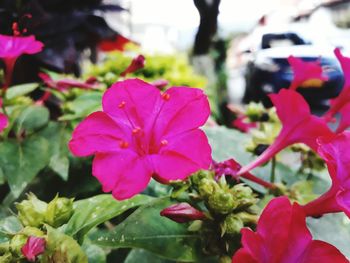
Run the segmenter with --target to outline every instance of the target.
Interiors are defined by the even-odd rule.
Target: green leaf
[[[175,261],[172,261],[160,258],[154,254],[146,250],[140,249],[133,249],[128,255],[124,262],[125,263],[141,263],[139,262],[146,263],[171,263]]]
[[[101,92],[86,92],[80,96],[75,99],[74,101],[67,103],[66,107],[70,113],[68,114],[63,115],[60,119],[61,120],[73,120],[86,117],[88,115],[93,112],[98,110],[101,108],[102,94]]]
[[[10,100],[15,98],[21,96],[25,95],[35,90],[39,85],[38,83],[26,83],[28,84],[23,84],[10,87],[7,91],[6,94],[6,100]]]
[[[335,246],[346,256],[350,259],[350,221],[342,212],[337,214],[330,214],[324,215],[320,218],[317,219],[313,218],[307,218],[307,222],[309,229],[312,233],[313,239],[317,240],[321,240],[329,243]]]
[[[69,156],[68,146],[68,142],[71,136],[70,132],[65,125],[60,123],[54,122],[50,122],[46,128],[39,133],[39,134],[47,139],[50,143],[50,158],[49,167],[60,176],[63,180],[67,181],[68,177],[69,169],[69,161],[68,154]]]
[[[77,240],[81,240],[90,230],[96,226],[117,216],[130,209],[148,203],[153,199],[151,197],[144,195],[138,195],[130,199],[122,201],[118,201],[110,195],[99,195],[90,198],[78,201],[74,203],[74,213],[73,215],[67,224],[65,231],[65,233],[76,238]]]
[[[73,238],[62,233],[59,230],[46,226],[47,230],[47,242],[46,251],[41,262],[46,263],[54,262],[81,263],[88,263],[87,257],[77,242]]]
[[[48,164],[49,158],[48,150],[49,146],[47,141],[44,138],[33,135],[20,142],[12,139],[5,141],[0,144],[0,167],[1,167],[9,185],[12,193],[15,198],[19,196],[25,188],[44,167]]]
[[[12,235],[17,233],[18,232],[22,229],[22,226],[18,219],[14,216],[10,216],[0,220],[0,243],[6,242],[9,241],[8,235]]]
[[[23,129],[25,130],[27,134],[31,133],[41,128],[46,125],[49,121],[49,112],[47,108],[46,107],[38,106],[31,105],[31,106],[26,107],[21,113],[17,119],[16,118],[15,125],[16,133],[19,134]]]
[[[93,244],[89,244],[85,242],[84,243],[82,247],[83,251],[84,251],[88,258],[88,262],[95,263],[105,263],[107,262],[107,258],[106,253],[102,248],[98,246]]]
[[[98,231],[92,233],[90,237],[93,242],[103,247],[118,248],[141,248],[168,259],[186,262],[192,262],[201,259],[200,237],[193,233],[188,233],[186,225],[176,223],[164,217],[160,217],[160,211],[173,203],[167,198],[161,199],[157,199],[139,208],[125,220],[114,228],[114,230],[106,232]]]

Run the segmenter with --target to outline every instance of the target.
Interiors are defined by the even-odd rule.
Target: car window
[[[282,33],[280,34],[264,34],[262,38],[262,49],[265,49],[274,47],[291,46],[298,45],[302,45],[309,44],[295,33]]]

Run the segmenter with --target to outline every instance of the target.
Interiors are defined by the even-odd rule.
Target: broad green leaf
[[[44,138],[33,135],[20,142],[12,139],[5,141],[0,144],[0,166],[10,187],[12,195],[16,198],[20,195],[25,188],[44,167],[48,164],[49,158],[48,150],[49,146],[47,141]]]
[[[139,262],[146,263],[170,263],[175,262],[169,260],[163,259],[152,253],[146,250],[142,249],[133,249],[128,255],[124,262],[125,263],[141,263]]]
[[[162,198],[153,201],[146,205],[142,206],[121,223],[115,227],[113,231],[97,231],[90,236],[92,242],[103,247],[118,248],[141,248],[168,259],[184,262],[193,262],[199,260],[201,256],[200,239],[198,235],[188,232],[186,225],[176,223],[164,217],[160,217],[160,211],[173,203],[167,198]]]
[[[6,99],[9,100],[13,99],[17,97],[25,95],[35,90],[39,85],[38,83],[26,83],[28,84],[23,84],[10,87],[7,91],[6,94]]]
[[[65,125],[61,123],[54,122],[50,122],[48,126],[43,130],[39,134],[47,139],[50,143],[50,158],[49,167],[61,177],[65,182],[68,178],[69,166],[69,161],[68,154],[69,156],[68,146],[68,142],[71,135],[69,131]]]
[[[68,111],[72,113],[66,114],[59,119],[62,120],[73,120],[86,117],[88,115],[93,112],[98,110],[101,108],[102,94],[101,92],[87,92],[78,97],[73,101],[66,104],[65,106],[68,110]]]
[[[47,230],[47,240],[46,251],[43,255],[42,262],[45,263],[57,262],[68,263],[88,263],[87,257],[77,242],[71,237],[60,232],[59,230],[46,226]]]
[[[96,245],[84,242],[83,246],[82,247],[83,251],[84,251],[88,258],[88,262],[93,263],[105,263],[107,262],[107,258],[106,253],[102,248]]]
[[[346,256],[350,259],[350,221],[342,212],[337,214],[330,214],[324,215],[320,218],[308,218],[307,221],[309,229],[313,235],[313,239],[320,240],[327,242],[335,246]]]
[[[49,112],[47,108],[46,107],[38,106],[33,106],[33,105],[25,108],[18,117],[15,122],[15,127],[17,135],[18,134],[24,129],[26,131],[26,135],[41,128],[46,125],[49,121]]]
[[[16,233],[22,229],[22,226],[18,219],[14,216],[10,216],[0,220],[0,243],[6,242],[10,239],[8,239],[8,235],[11,235]]]
[[[67,224],[65,231],[65,233],[76,238],[76,239],[81,241],[85,234],[86,234],[94,227],[119,215],[128,210],[150,202],[152,199],[151,197],[144,195],[138,195],[130,199],[122,201],[118,201],[111,196],[112,195],[100,195],[96,196],[86,199],[78,201],[74,203],[74,213],[73,215]]]

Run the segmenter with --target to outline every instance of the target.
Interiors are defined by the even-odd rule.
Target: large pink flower
[[[333,134],[323,119],[317,117],[312,115],[308,104],[300,94],[293,90],[281,89],[278,94],[271,94],[270,97],[276,109],[278,117],[282,123],[282,128],[279,134],[273,143],[255,160],[241,169],[238,174],[241,175],[268,161],[279,152],[290,145],[297,143],[304,143],[317,152],[318,146],[316,139],[321,136],[329,136]]]
[[[326,161],[332,181],[332,186],[328,191],[315,200],[305,205],[304,209],[307,215],[314,216],[318,216],[327,213],[331,213],[343,211],[350,219],[350,132],[344,132],[335,136],[327,138],[321,138],[318,140],[320,145],[319,149],[319,153]]]
[[[350,102],[350,58],[342,55],[340,49],[336,48],[334,52],[337,58],[341,65],[344,76],[344,80],[345,80],[342,91],[341,92],[338,97],[332,100],[332,103],[330,108],[323,117],[328,121],[331,121],[333,116],[346,104]]]
[[[328,80],[328,77],[323,75],[322,67],[321,66],[319,62],[320,61],[313,62],[315,61],[307,62],[293,56],[289,56],[291,57],[288,57],[288,61],[291,66],[292,70],[294,74],[293,80],[290,86],[290,89],[294,89],[294,90],[301,86],[305,81],[312,80],[317,80],[324,81]]]
[[[93,174],[101,183],[105,192],[112,191],[113,196],[119,200],[128,198],[144,190],[152,176],[157,180],[164,183],[174,180],[184,179],[192,173],[200,169],[207,169],[211,163],[211,150],[204,132],[197,128],[202,126],[209,117],[210,111],[208,100],[201,89],[182,87],[173,87],[162,93],[154,86],[137,79],[131,79],[116,83],[104,94],[102,102],[103,110],[89,115],[74,131],[69,146],[73,154],[77,156],[84,156],[95,155],[93,162]]]
[[[239,249],[233,257],[232,263],[330,263],[344,263],[349,262],[341,252],[335,247],[325,242],[317,240],[312,240],[312,236],[307,228],[305,220],[305,215],[301,207],[296,202],[292,205],[286,197],[279,197],[272,200],[264,210],[258,222],[256,233],[247,228],[241,229],[243,248]]]
[[[8,119],[6,115],[2,113],[0,113],[0,132],[4,130],[7,127],[8,123]],[[2,106],[2,100],[0,97],[0,109]]]
[[[10,84],[11,80],[14,66],[16,61],[18,57],[24,54],[34,54],[40,52],[43,48],[43,43],[36,40],[34,36],[14,36],[0,35],[0,57],[4,62],[6,67],[5,82],[5,90]]]

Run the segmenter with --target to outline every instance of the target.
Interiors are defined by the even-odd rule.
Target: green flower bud
[[[39,237],[43,237],[45,235],[44,232],[37,228],[28,226],[24,228],[20,231],[20,234],[26,235],[27,237],[32,236]]]
[[[51,226],[56,227],[58,227],[68,222],[68,221],[71,217],[74,211],[73,206],[73,201],[74,199],[63,198],[56,195],[56,197],[48,204],[47,209],[45,216],[45,222]]]
[[[222,231],[226,234],[238,234],[240,231],[244,226],[243,222],[242,221],[237,215],[233,214],[229,214],[222,223],[221,225]]]
[[[260,116],[266,111],[262,103],[249,103],[246,109],[245,115],[246,114],[248,116],[251,121],[258,121],[260,120]]]
[[[207,198],[216,192],[219,188],[218,184],[212,179],[202,179],[198,187],[198,190],[201,196],[205,198]]]
[[[221,256],[219,260],[219,263],[231,263],[232,261],[232,259],[228,256]]]
[[[232,195],[232,194],[222,191],[224,190],[220,190],[215,192],[210,196],[208,200],[209,210],[215,211],[213,212],[217,213],[222,214],[227,214],[234,210],[237,206],[237,204],[234,199]]]
[[[25,235],[21,234],[17,234],[11,239],[10,244],[10,249],[14,255],[20,257],[22,255],[21,250],[22,247],[26,244],[28,237]]]
[[[3,263],[11,263],[12,261],[12,254],[10,252],[6,252],[5,254],[0,256],[0,262]]]
[[[238,207],[248,207],[256,203],[257,200],[254,195],[253,190],[249,187],[242,184],[237,184],[232,188],[232,192],[236,201],[238,202]]]
[[[200,185],[202,181],[202,180],[206,179],[210,179],[209,180],[214,178],[214,175],[212,171],[205,170],[201,170],[197,172],[190,177],[193,184],[198,185]]]
[[[241,219],[244,224],[257,224],[258,220],[258,216],[254,214],[252,214],[245,212],[240,212],[242,213],[238,213],[237,216]]]
[[[8,252],[9,250],[9,242],[4,242],[6,243],[0,243],[0,255],[2,255]],[[0,262],[2,262],[1,259]]]
[[[16,203],[16,207],[18,211],[18,218],[24,226],[28,226],[37,227],[41,226],[44,222],[45,214],[47,206],[47,203],[40,200],[33,194],[32,193],[28,195],[28,200],[24,200],[20,203]]]

